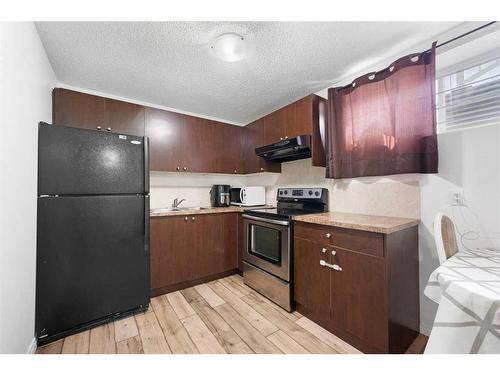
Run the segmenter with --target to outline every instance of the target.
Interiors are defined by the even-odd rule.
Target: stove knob
[[[309,195],[313,195],[313,191],[311,190],[309,190],[308,193]]]
[[[314,194],[316,195],[314,196],[319,196],[320,194],[319,190],[318,192],[317,190]]]
[[[288,191],[284,191],[284,194],[287,195],[288,193]]]

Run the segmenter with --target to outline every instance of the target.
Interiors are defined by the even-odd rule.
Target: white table
[[[483,250],[468,250],[459,252],[445,262],[432,273],[425,289],[424,294],[439,305],[433,328],[424,353],[500,353],[500,252],[485,249]]]

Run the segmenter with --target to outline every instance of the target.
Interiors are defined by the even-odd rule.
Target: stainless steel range
[[[243,234],[245,246],[244,251],[244,268],[243,272],[244,282],[285,309],[291,312],[293,299],[292,293],[293,289],[293,217],[306,214],[326,212],[328,208],[328,190],[321,188],[279,188],[277,192],[277,208],[254,209],[246,210],[243,215],[244,221],[244,230]]]

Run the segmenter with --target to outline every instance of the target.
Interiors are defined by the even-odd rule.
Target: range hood
[[[297,137],[283,140],[279,142],[264,146],[254,149],[257,155],[268,161],[282,162],[307,158],[311,158],[311,135],[302,135]]]

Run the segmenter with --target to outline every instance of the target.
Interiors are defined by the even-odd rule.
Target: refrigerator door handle
[[[144,148],[144,190],[145,194],[149,193],[150,178],[149,173],[149,139],[148,137],[144,137],[143,142]],[[148,213],[148,218],[149,216],[149,211]]]
[[[144,197],[144,238],[145,236],[144,242],[144,246],[145,252],[149,252],[150,228],[150,199],[149,195],[148,195]]]

